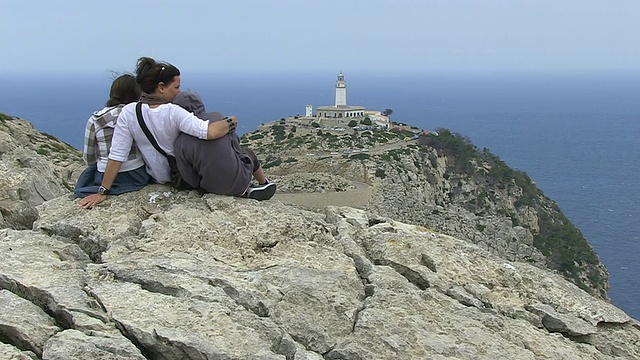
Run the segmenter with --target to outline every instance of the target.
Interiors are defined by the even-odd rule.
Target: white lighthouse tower
[[[336,84],[335,99],[335,106],[338,107],[346,106],[346,84],[344,78],[344,76],[341,71],[338,76],[338,79]]]
[[[342,119],[350,118],[365,117],[365,108],[362,106],[347,106],[346,91],[346,84],[343,73],[339,72],[335,93],[335,106],[320,106],[316,108],[316,116],[319,118],[344,118]]]

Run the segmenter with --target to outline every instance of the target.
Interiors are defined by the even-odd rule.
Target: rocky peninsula
[[[478,150],[461,136],[440,130],[436,136],[402,124],[388,131],[347,129],[292,117],[269,123],[243,136],[243,144],[254,149],[280,190],[272,200],[263,202],[149,185],[141,191],[112,197],[92,210],[80,210],[69,191],[83,166],[79,150],[34,129],[28,121],[0,113],[0,359],[633,359],[640,358],[640,324],[607,301],[608,273],[576,228],[564,217],[554,202],[544,196],[526,174],[510,169],[494,155]]]

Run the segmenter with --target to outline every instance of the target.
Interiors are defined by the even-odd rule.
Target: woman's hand
[[[228,134],[233,131],[237,127],[238,121],[236,116],[229,116],[222,120],[225,121],[220,121],[210,122],[208,127],[207,138],[209,140],[214,140],[222,137]]]
[[[82,199],[78,202],[79,206],[86,209],[91,209],[96,205],[106,200],[107,196],[107,195],[100,194],[96,193],[88,196]]]

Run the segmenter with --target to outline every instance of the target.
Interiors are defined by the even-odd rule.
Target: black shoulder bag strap
[[[176,161],[175,157],[169,155],[160,147],[143,120],[141,108],[142,108],[142,103],[138,102],[136,106],[136,113],[140,127],[156,150],[167,158],[169,166],[171,173],[171,180],[170,182],[171,186],[177,189],[193,189],[193,187],[186,182],[182,177],[179,172]]]
[[[141,128],[149,140],[156,150],[166,157],[168,157],[167,153],[163,150],[160,147],[148,128],[145,123],[143,119],[141,108],[142,108],[142,103],[138,102],[136,106],[136,112],[138,121]]]

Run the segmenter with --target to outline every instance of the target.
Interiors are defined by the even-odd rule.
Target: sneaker
[[[253,199],[259,200],[260,201],[264,200],[268,200],[275,194],[276,190],[276,184],[268,182],[259,186],[252,185],[248,188],[247,192],[246,197]]]

